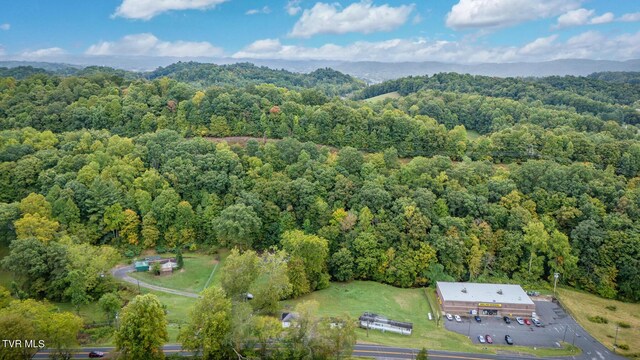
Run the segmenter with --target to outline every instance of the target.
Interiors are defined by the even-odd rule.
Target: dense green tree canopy
[[[11,249],[2,266],[16,274],[16,289],[32,297],[81,302],[83,294],[95,300],[114,289],[98,275],[107,273],[113,261],[87,261],[92,258],[111,259],[118,252],[133,257],[147,249],[196,248],[200,246],[237,247],[260,258],[274,256],[273,268],[256,265],[259,271],[270,271],[278,281],[268,284],[251,278],[229,297],[248,291],[276,294],[253,310],[272,313],[275,298],[298,296],[326,286],[329,280],[367,279],[406,287],[428,285],[439,279],[544,283],[559,271],[563,282],[607,297],[640,301],[639,245],[640,241],[640,136],[638,130],[638,85],[629,74],[597,75],[588,78],[500,79],[451,74],[404,79],[363,89],[362,97],[383,91],[399,90],[402,98],[368,102],[332,97],[351,86],[351,80],[325,69],[306,76],[291,74],[283,84],[264,80],[278,74],[245,65],[229,68],[178,64],[151,75],[128,76],[104,69],[92,69],[73,77],[39,73],[19,79],[0,77],[0,240]],[[227,86],[237,75],[259,73],[260,77],[241,86]],[[65,291],[73,279],[83,279],[84,286]],[[207,136],[236,136],[223,140]]]

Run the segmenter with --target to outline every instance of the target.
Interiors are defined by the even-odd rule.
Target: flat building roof
[[[529,305],[534,305],[533,302],[521,287],[520,285],[498,284],[470,283],[458,282],[437,282],[437,286],[444,301],[459,301],[483,303],[503,303]]]

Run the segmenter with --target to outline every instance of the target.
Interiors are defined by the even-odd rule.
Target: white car
[[[483,344],[485,343],[485,337],[482,335],[478,335],[478,341]]]
[[[521,317],[516,317],[516,322],[521,325],[524,325],[524,319]]]
[[[451,321],[453,320],[453,316],[450,314],[448,313],[444,316],[448,319],[447,320]]]
[[[458,315],[453,316],[455,317],[456,322],[462,322],[462,320],[460,316]]]

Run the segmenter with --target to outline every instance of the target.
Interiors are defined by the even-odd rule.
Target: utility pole
[[[616,333],[614,341],[613,352],[616,353],[617,343],[617,339],[619,327],[619,325],[617,325],[616,328]]]
[[[141,294],[140,286],[139,281],[138,279],[137,281],[138,293]]]
[[[553,296],[555,299],[556,295],[556,288],[558,279],[560,275],[558,272],[555,272],[554,275],[554,294]]]

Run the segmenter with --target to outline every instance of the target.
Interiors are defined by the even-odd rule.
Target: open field
[[[613,348],[616,331],[617,323],[625,323],[631,326],[628,328],[619,327],[618,334],[617,343],[630,346],[628,351],[618,349],[619,353],[627,355],[634,354],[640,354],[640,304],[626,303],[614,300],[603,299],[595,295],[563,288],[557,290],[558,297],[565,308],[576,320],[586,330],[609,349]],[[608,324],[601,324],[592,322],[587,317],[601,316],[608,320]],[[615,307],[615,310],[607,309],[607,306],[611,308]]]
[[[375,343],[393,346],[417,348],[425,347],[429,349],[455,349],[459,351],[477,351],[481,349],[472,345],[468,338],[458,334],[437,328],[435,321],[429,321],[427,315],[429,308],[423,289],[401,289],[375,282],[355,281],[347,284],[337,283],[332,283],[329,288],[312,293],[295,300],[283,301],[285,307],[293,308],[299,301],[314,300],[320,304],[319,309],[320,315],[336,315],[347,314],[356,319],[365,311],[373,312],[387,317],[394,320],[412,322],[414,326],[413,334],[409,336],[387,333],[370,330],[368,336],[366,330],[358,329],[358,341],[366,343]]]
[[[83,305],[79,306],[79,315],[84,321],[85,325],[95,323],[102,323],[107,322],[105,315],[100,308],[97,301],[96,301]],[[77,314],[75,306],[69,302],[63,303],[56,302],[51,304],[56,307],[61,311],[66,311],[71,312]]]
[[[387,99],[396,99],[401,97],[401,95],[397,92],[390,92],[373,97],[365,99],[364,101],[368,102],[381,101]]]
[[[467,139],[471,141],[476,140],[480,135],[477,131],[473,130],[466,130],[467,135]]]
[[[216,268],[216,272],[222,266],[217,259],[218,255],[210,255],[195,253],[189,253],[183,255],[185,265],[183,269],[177,270],[173,273],[169,275],[162,275],[158,276],[154,275],[149,272],[136,272],[130,273],[130,276],[150,284],[164,287],[172,289],[198,293],[203,290],[214,268]],[[220,260],[227,256],[225,251],[220,256]],[[214,274],[211,284],[215,281],[217,274]]]

